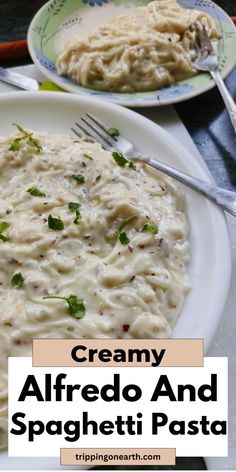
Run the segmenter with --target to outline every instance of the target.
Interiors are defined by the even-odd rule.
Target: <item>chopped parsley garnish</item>
[[[69,202],[68,205],[69,210],[73,213],[74,212],[76,212],[81,205],[78,203],[73,202]]]
[[[119,239],[122,245],[128,245],[130,241],[127,235],[123,230],[125,226],[132,222],[133,220],[137,218],[137,216],[133,216],[126,220],[119,226],[118,231]]]
[[[134,170],[136,170],[136,167],[132,161],[130,161],[128,167]]]
[[[9,238],[2,234],[5,230],[9,228],[10,224],[11,223],[5,222],[0,222],[0,240],[4,242],[6,242],[10,239]]]
[[[19,150],[21,146],[20,141],[25,138],[16,138],[11,144],[10,148],[9,149],[10,151],[14,151],[15,152]]]
[[[18,124],[14,123],[13,122],[13,126],[15,126],[18,130],[18,131],[23,134],[27,134],[29,133]]]
[[[24,283],[24,279],[21,273],[17,273],[12,277],[11,281],[11,285],[14,287],[19,289],[22,288]]]
[[[131,161],[127,160],[121,152],[116,152],[116,151],[112,153],[113,160],[114,159],[118,166],[123,167],[125,167],[127,163],[129,165],[127,166],[134,170],[136,170],[136,166]]]
[[[85,305],[83,299],[81,299],[77,298],[77,296],[72,294],[68,297],[53,296],[49,296],[42,298],[45,299],[58,299],[66,301],[68,304],[68,310],[70,315],[77,319],[82,319],[85,315]]]
[[[118,152],[113,152],[112,155],[113,158],[117,164],[118,165],[121,167],[124,167],[129,161],[124,157],[122,153]]]
[[[76,216],[73,222],[74,224],[78,225],[81,218],[81,215],[79,210],[76,210]]]
[[[121,232],[120,234],[119,232],[119,239],[121,244],[123,245],[127,245],[131,242],[130,241],[126,233],[125,232]]]
[[[107,131],[107,132],[110,136],[115,137],[119,136],[120,134],[119,130],[116,128],[109,128]]]
[[[53,230],[58,231],[59,231],[64,229],[64,225],[63,221],[59,218],[55,218],[51,216],[53,215],[49,215],[48,220],[48,227]]]
[[[28,189],[27,192],[31,194],[30,195],[38,197],[46,197],[46,194],[42,192],[36,187],[32,187]]]
[[[37,153],[40,153],[42,151],[42,147],[36,139],[32,137],[32,133],[29,137],[28,141],[27,142],[30,146],[34,147]]]
[[[85,180],[84,176],[79,174],[79,175],[74,174],[73,176],[72,174],[72,177],[77,183],[82,184],[86,181]]]
[[[1,234],[0,235],[0,240],[4,242],[10,241],[9,240],[9,238]]]
[[[15,152],[19,150],[21,146],[21,141],[26,140],[27,144],[32,147],[34,147],[36,152],[39,153],[42,151],[42,148],[37,139],[33,138],[33,133],[30,133],[22,128],[21,126],[15,123],[13,123],[21,134],[22,136],[19,137],[14,139],[11,144],[9,150],[13,151]]]
[[[142,231],[145,232],[149,232],[155,235],[158,234],[158,230],[159,231],[157,226],[150,224],[145,224],[143,227]]]
[[[73,223],[77,225],[77,223],[78,225],[81,218],[81,215],[79,210],[77,209],[79,209],[81,205],[78,203],[72,202],[71,201],[68,205],[69,210],[73,213],[76,213],[76,216],[74,220],[73,219]]]
[[[87,153],[83,153],[83,157],[87,158],[88,159],[93,161],[93,158],[89,155]]]
[[[11,223],[5,222],[0,222],[0,235],[4,230],[5,232],[5,229],[9,228],[10,224]]]

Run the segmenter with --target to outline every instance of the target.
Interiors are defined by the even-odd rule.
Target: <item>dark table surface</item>
[[[219,185],[232,190],[236,190],[236,136],[221,98],[218,91],[214,90],[176,106],[177,111],[213,175],[216,181]],[[0,0],[0,42],[25,38],[29,24],[33,16],[40,7],[47,2],[44,0],[34,0],[29,2],[28,0]],[[200,458],[178,458],[176,467],[161,467],[162,470],[166,469],[179,470],[197,470],[206,468],[204,461]],[[223,8],[230,16],[236,16],[236,0],[216,0],[216,3]],[[226,81],[234,99],[236,100],[236,70],[235,68]],[[30,60],[19,60],[16,62],[2,63],[0,62],[0,66],[10,67],[14,65],[18,65],[30,63]],[[97,470],[107,469],[105,467],[96,467]]]

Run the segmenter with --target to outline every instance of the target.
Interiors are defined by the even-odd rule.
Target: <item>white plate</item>
[[[45,76],[65,90],[84,95],[94,96],[123,105],[135,107],[142,106],[156,106],[174,103],[189,99],[210,89],[215,85],[209,73],[200,73],[195,76],[168,87],[150,92],[136,93],[112,93],[99,91],[83,87],[72,80],[58,75],[55,64],[57,57],[66,41],[79,33],[83,34],[90,31],[99,24],[109,21],[112,17],[126,14],[138,6],[147,4],[149,0],[51,0],[40,9],[32,21],[28,33],[28,44],[30,53],[34,62]],[[179,0],[180,5],[186,8],[195,8],[209,14],[214,20],[218,30],[222,36],[218,45],[220,62],[219,69],[223,77],[227,76],[236,63],[235,47],[236,37],[236,29],[231,19],[223,10],[210,0]]]
[[[39,131],[62,133],[68,134],[71,126],[82,113],[89,112],[99,117],[110,126],[118,128],[121,132],[135,144],[138,150],[157,157],[168,164],[204,180],[209,181],[208,173],[194,157],[167,132],[155,124],[138,114],[127,109],[91,98],[53,92],[37,93],[22,92],[20,93],[10,93],[2,95],[0,111],[1,135],[6,135],[13,132],[12,123],[16,122],[26,127]],[[192,289],[188,295],[183,309],[174,329],[173,336],[177,338],[203,338],[207,349],[214,335],[221,317],[229,289],[231,270],[231,252],[227,224],[222,211],[203,197],[190,190],[186,190],[190,231],[191,257],[189,272],[192,285]],[[34,459],[13,459],[17,468],[48,468],[57,468],[59,461],[52,459]],[[7,460],[7,454],[0,454],[0,469],[9,468],[12,459]],[[13,463],[10,468],[15,468]]]

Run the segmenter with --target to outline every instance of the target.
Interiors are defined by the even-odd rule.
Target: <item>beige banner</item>
[[[71,339],[67,340],[59,339],[37,339],[33,341],[33,367],[68,367],[72,366],[89,367],[99,366],[108,367],[147,367],[151,366],[155,367],[159,366],[164,367],[201,367],[204,365],[203,350],[204,352],[203,340],[199,339],[161,339],[157,340],[149,339],[95,339]]]
[[[82,449],[65,448],[67,449],[61,449],[61,465],[67,466],[72,465],[80,465],[87,466],[104,465],[108,466],[116,465],[125,466],[132,465],[136,466],[141,465],[175,465],[176,450],[167,448],[155,449],[145,448],[141,449],[129,449],[123,448],[101,449],[103,448],[91,449],[88,448]]]

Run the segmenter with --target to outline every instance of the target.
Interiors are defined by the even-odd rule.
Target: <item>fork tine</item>
[[[71,131],[75,134],[80,138],[82,138],[82,134],[78,132],[75,128],[71,127]]]
[[[203,25],[202,28],[202,39],[205,45],[205,47],[209,50],[207,51],[211,54],[214,54],[214,52],[212,44],[207,32],[205,25]]]
[[[197,38],[199,46],[201,49],[203,54],[206,55],[214,55],[214,51],[209,37],[206,28],[202,23],[201,28],[197,22],[196,25]]]
[[[104,124],[95,117],[89,113],[86,113],[86,116],[92,120],[95,124],[103,130],[110,139],[112,139],[117,142],[117,140],[115,136],[111,136],[106,128]]]
[[[94,136],[85,129],[82,125],[77,122],[75,124],[81,131],[82,129],[83,134],[84,134],[89,137],[93,139],[94,139]]]
[[[112,143],[101,133],[92,125],[88,122],[85,118],[81,117],[81,121],[83,121],[91,130],[92,128],[93,133],[94,133],[101,139],[110,147],[112,147]]]
[[[110,148],[112,144],[108,143],[108,144],[99,136],[95,136],[79,123],[77,121],[75,124],[83,133],[83,135],[76,130],[75,128],[71,128],[71,129],[75,134],[81,138],[83,138],[84,135],[90,138],[94,141],[95,140],[101,144],[104,149]]]

